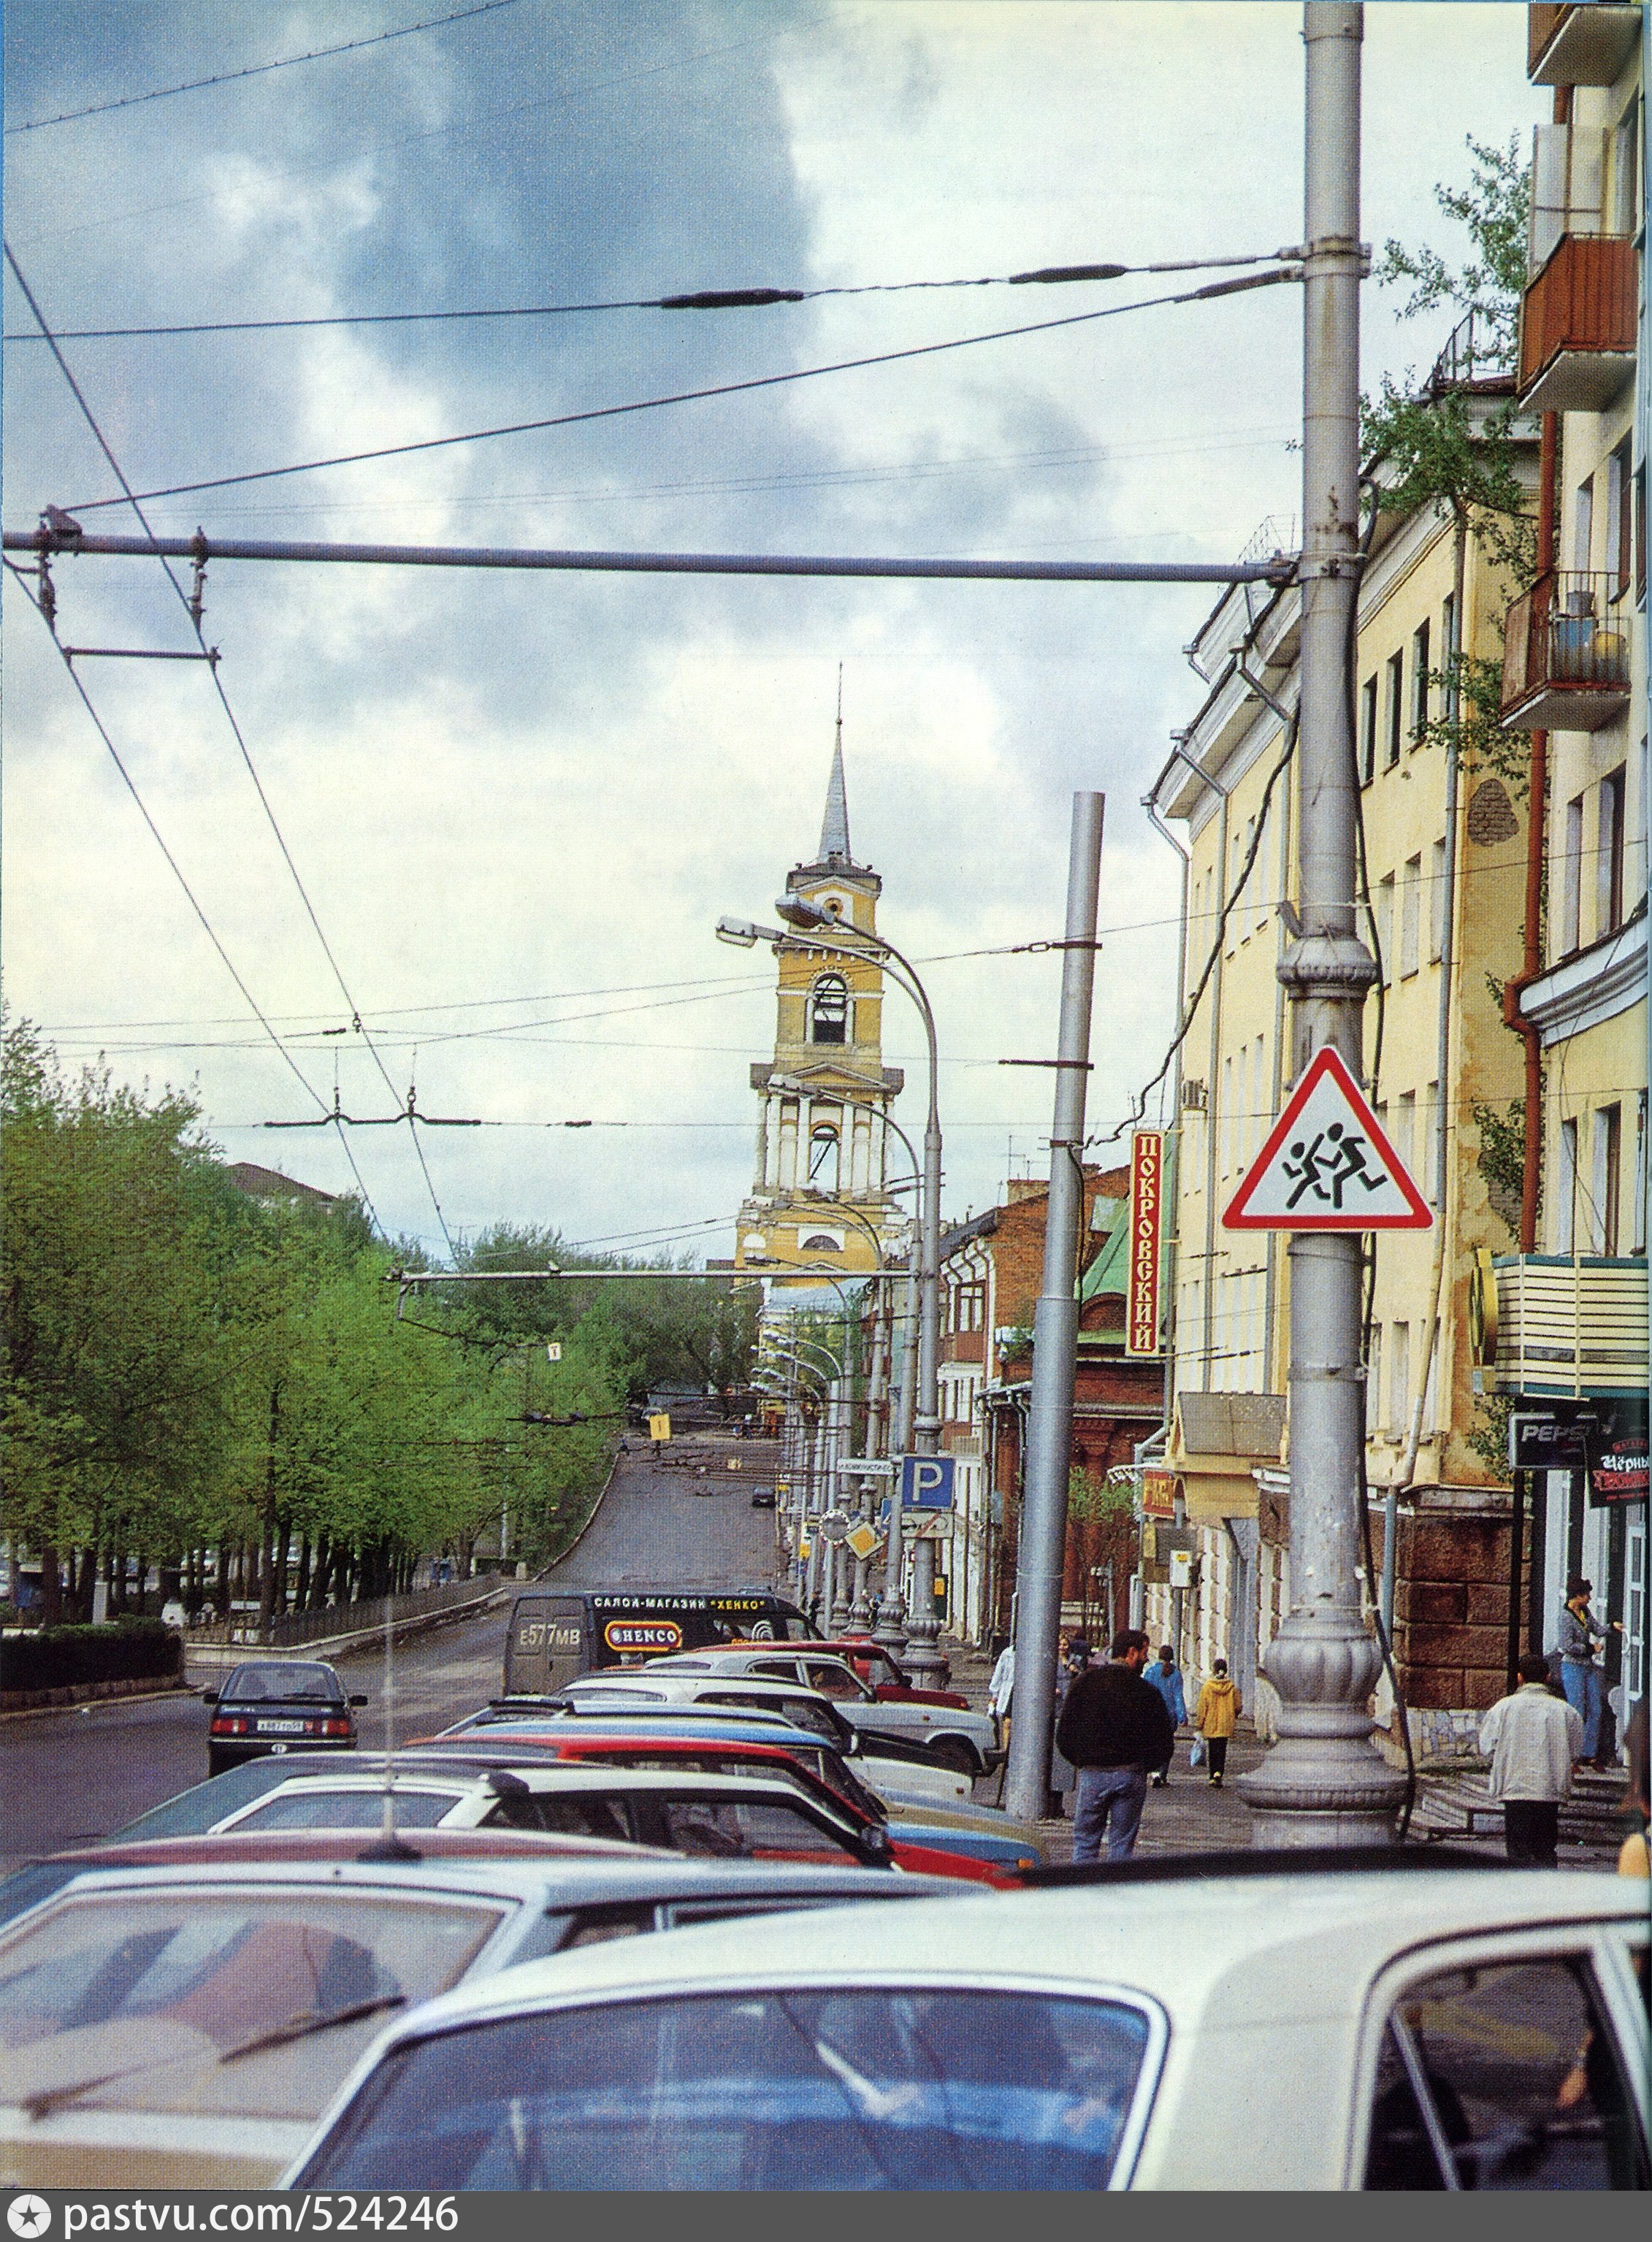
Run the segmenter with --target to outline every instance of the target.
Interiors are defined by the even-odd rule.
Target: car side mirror
[[[356,1693],[350,1695],[347,1702],[353,1708],[366,1707],[369,1702],[368,1695],[362,1693]]]
[[[220,1692],[215,1688],[207,1688],[201,1692],[202,1702],[206,1704],[216,1704],[219,1699]]]

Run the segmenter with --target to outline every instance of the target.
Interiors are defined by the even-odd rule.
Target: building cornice
[[[1520,1008],[1525,1019],[1538,1029],[1541,1044],[1546,1049],[1614,1017],[1644,999],[1647,988],[1647,917],[1644,900],[1634,917],[1613,935],[1568,957],[1525,989]]]

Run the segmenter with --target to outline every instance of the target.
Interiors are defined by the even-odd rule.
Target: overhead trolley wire
[[[215,661],[209,661],[208,665],[215,689],[249,775],[252,780],[266,818],[322,950],[346,1003],[351,1010],[353,1024],[360,1035],[387,1087],[395,1095],[395,1087],[371,1037],[361,1024],[359,1012],[352,996],[290,850],[266,794],[238,722],[230,703]],[[39,324],[42,334],[50,347],[55,361],[103,453],[122,487],[125,495],[146,534],[152,537],[154,534],[144,514],[140,502],[131,491],[130,484],[81,388],[65,359],[16,258],[9,243],[4,245],[4,256],[32,313]],[[192,602],[183,588],[169,562],[163,556],[161,565],[191,624],[203,654],[208,652],[202,628],[199,603]],[[451,1257],[454,1249],[416,1132],[414,1129],[412,1132],[415,1149],[437,1218]],[[352,1171],[362,1191],[363,1198],[375,1223],[378,1218],[373,1214],[372,1203],[341,1126],[338,1131],[340,1142],[344,1144]],[[70,654],[59,646],[65,665],[89,713],[97,720],[83,683],[76,672]],[[158,842],[160,836],[144,810],[144,816]],[[250,994],[238,977],[237,983],[251,1003]],[[325,1102],[312,1091],[319,1105],[326,1111]],[[282,1047],[290,1064],[297,1073],[297,1067]],[[132,789],[134,800],[139,799]],[[272,1038],[275,1031],[269,1028]],[[172,861],[168,851],[168,862]],[[123,767],[121,775],[126,775]],[[207,924],[203,915],[202,923]],[[52,634],[56,641],[55,628]],[[201,915],[197,904],[198,916]]]
[[[798,287],[764,285],[689,291],[644,299],[599,299],[541,305],[329,314],[57,330],[58,340],[162,339],[231,333],[274,332],[346,327],[445,324],[476,320],[507,320],[594,315],[628,311],[722,311],[770,307],[839,298],[1021,286],[1106,282],[1127,277],[1160,275],[1288,262],[1300,254],[1294,249],[1249,254],[1135,264],[1114,262],[1054,265],[1008,274]],[[6,332],[4,341],[28,343],[43,339],[29,331]]]
[[[201,90],[219,86],[373,46],[518,4],[518,0],[475,0],[477,3],[439,17],[402,26],[329,47],[217,74],[201,79],[118,97],[5,128],[5,137],[13,137]]]
[[[915,345],[846,359],[542,418],[215,477],[126,494],[131,504],[271,480],[326,469],[427,453],[466,444],[637,414],[648,411],[781,386],[832,374],[929,357],[961,349],[1090,323],[1137,311],[1209,299],[1299,279],[1300,266],[1282,265],[1186,291],[934,343]],[[124,503],[123,498],[77,500],[68,510],[78,515]]]

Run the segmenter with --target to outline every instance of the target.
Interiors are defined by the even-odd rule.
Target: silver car
[[[972,1778],[997,1768],[1001,1756],[992,1717],[966,1708],[928,1702],[922,1698],[881,1698],[842,1656],[813,1653],[807,1645],[752,1645],[674,1654],[653,1661],[650,1671],[744,1678],[796,1685],[827,1697],[865,1740],[881,1737],[924,1743],[944,1763]]]
[[[1645,1886],[1610,1876],[1429,1866],[1396,1848],[1392,1857],[1302,1871],[1286,1856],[1208,1856],[1032,1891],[887,1910],[827,1910],[798,1924],[747,1923],[532,1964],[398,2020],[360,2067],[287,2185],[323,2190],[1269,2190],[1646,2189]]]
[[[318,1834],[161,1840],[122,1849],[127,1865],[100,1869],[84,1857],[61,1888],[0,1934],[0,2172],[17,2187],[262,2188],[289,2164],[384,2019],[459,1984],[530,1957],[618,1938],[638,1949],[636,1933],[779,1908],[806,1907],[945,1892],[940,1881],[852,1867],[705,1862],[550,1838],[419,1831],[408,1860],[361,1858],[361,1839]]]

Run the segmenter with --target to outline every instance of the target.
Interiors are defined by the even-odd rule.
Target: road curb
[[[198,1688],[185,1681],[166,1687],[119,1695],[90,1696],[56,1704],[7,1708],[0,1712],[0,1726],[49,1717],[88,1713],[107,1707],[118,1707],[152,1702],[166,1698],[198,1696]]]

